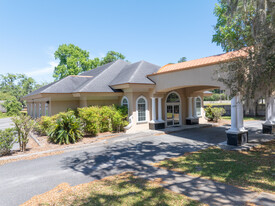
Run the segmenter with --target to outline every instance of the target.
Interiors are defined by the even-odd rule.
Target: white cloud
[[[56,61],[51,61],[47,64],[49,64],[49,66],[43,68],[32,70],[34,71],[27,72],[25,73],[27,76],[34,77],[47,74],[52,74],[54,70],[54,69],[58,64],[58,62]]]

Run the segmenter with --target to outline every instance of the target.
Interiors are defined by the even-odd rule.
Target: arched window
[[[146,114],[147,106],[147,101],[145,97],[142,96],[138,98],[137,101],[137,116],[138,122],[143,122],[147,120]]]
[[[129,110],[129,105],[128,98],[125,96],[124,96],[121,101],[121,106],[126,106]]]
[[[179,103],[180,101],[180,100],[179,96],[175,93],[174,92],[170,94],[169,95],[167,98],[167,103]]]
[[[202,114],[201,113],[202,101],[200,97],[196,97],[196,101],[195,99],[196,103],[196,112],[197,116],[201,116]]]

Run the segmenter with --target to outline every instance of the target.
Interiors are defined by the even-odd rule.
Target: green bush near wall
[[[52,142],[63,144],[73,143],[77,141],[82,138],[82,135],[75,135],[76,139],[70,139],[69,134],[75,132],[80,134],[83,129],[86,134],[90,134],[95,136],[99,133],[104,132],[120,132],[128,123],[127,121],[128,111],[127,107],[121,106],[111,105],[113,106],[95,106],[80,108],[76,111],[72,110],[68,110],[67,112],[62,112],[50,117],[44,116],[36,120],[36,125],[34,129],[40,135],[49,135]],[[80,132],[76,131],[79,127]],[[75,125],[78,125],[76,128]],[[65,139],[69,139],[68,141]]]
[[[126,121],[127,117],[127,108],[113,105],[111,106],[104,106],[100,107],[96,106],[87,107],[78,109],[80,119],[84,122],[84,131],[93,135],[96,135],[101,132],[118,132],[123,130],[123,127],[127,125],[129,123]]]

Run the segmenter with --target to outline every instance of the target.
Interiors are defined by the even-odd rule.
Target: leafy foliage
[[[187,58],[185,57],[181,57],[178,62],[179,63],[188,61],[187,60]]]
[[[56,120],[58,117],[58,115],[53,115],[55,116],[43,116],[39,119],[36,120],[36,124],[34,128],[35,131],[40,135],[47,135],[55,125],[56,121]]]
[[[72,75],[76,75],[80,73],[97,67],[114,61],[118,59],[125,59],[125,56],[124,56],[120,53],[113,51],[109,51],[106,55],[106,56],[101,59],[97,58],[91,59],[89,59],[89,52],[80,48],[79,47],[72,44],[61,44],[55,54],[54,53],[55,59],[60,59],[59,65],[55,68],[53,76],[56,80],[59,80],[67,76]]]
[[[63,144],[67,144],[74,143],[80,140],[83,136],[83,127],[80,120],[75,115],[70,112],[66,112],[68,113],[61,113],[56,121],[55,125],[49,133],[49,140],[53,142],[54,143]]]
[[[214,107],[212,107],[211,105],[205,108],[205,115],[208,120],[209,121],[213,121],[217,122],[220,118],[221,120],[221,116],[226,113],[225,109],[224,108]]]
[[[72,44],[66,45],[68,44],[62,44],[54,54],[55,58],[60,60],[59,65],[55,68],[53,76],[56,80],[58,80],[70,75],[76,75],[84,71],[90,70],[91,60],[89,60],[89,54],[90,53],[85,50],[80,49],[79,47]]]
[[[204,97],[204,101],[216,101],[223,100],[227,100],[227,95],[223,93],[221,94],[212,94],[214,95]]]
[[[220,76],[218,80],[224,83],[231,90],[231,94],[234,95],[238,92],[241,92],[247,100],[252,99],[257,99],[263,95],[269,96],[275,91],[275,6],[275,1],[271,0],[251,0],[247,1],[243,0],[233,0],[235,1],[220,0],[216,6],[214,12],[217,17],[217,23],[215,27],[215,33],[212,41],[217,43],[219,45],[226,51],[233,51],[241,49],[245,47],[244,51],[247,52],[247,58],[235,58],[233,55],[234,61],[222,64],[218,72]]]
[[[9,96],[7,100],[2,104],[5,109],[6,107],[7,113],[7,115],[10,116],[14,115],[19,114],[19,113],[22,109],[22,104],[17,100],[15,96]]]
[[[127,116],[127,108],[123,107],[119,107],[114,105],[110,106],[102,106],[104,107],[93,106],[84,108],[80,108],[78,109],[79,113],[79,116],[85,124],[84,129],[87,133],[91,133],[92,135],[96,135],[100,132],[105,132],[109,131],[118,132],[122,130],[124,126],[128,124],[126,120]]]
[[[15,142],[14,133],[14,129],[12,128],[7,128],[9,129],[1,130],[0,131],[0,156],[1,156],[5,155],[10,154],[11,148],[12,150],[13,145]]]
[[[18,101],[22,101],[20,99],[21,97],[26,95],[33,91],[37,88],[37,85],[34,79],[23,74],[12,74],[8,73],[5,75],[1,74],[0,77],[0,92],[2,92],[2,96],[3,98],[4,94],[8,95],[15,96]]]
[[[102,58],[99,65],[103,65],[117,60],[120,59],[125,59],[125,56],[118,52],[112,51],[108,51],[105,57]]]
[[[21,114],[17,116],[12,118],[12,120],[15,126],[15,131],[17,132],[19,145],[20,149],[20,151],[24,152],[26,149],[27,144],[29,140],[29,138],[28,137],[30,132],[31,132],[35,125],[35,121],[31,119],[31,117],[27,115],[26,115]]]

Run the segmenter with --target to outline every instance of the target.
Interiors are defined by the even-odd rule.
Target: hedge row
[[[48,135],[52,132],[53,128],[57,128],[57,123],[61,124],[60,121],[65,121],[64,116],[74,116],[80,120],[82,128],[86,134],[95,135],[101,132],[117,132],[122,131],[124,126],[128,125],[127,118],[127,108],[119,106],[111,105],[113,106],[106,106],[98,107],[100,106],[95,106],[80,108],[76,111],[71,110],[67,112],[63,112],[56,115],[50,117],[46,116],[41,117],[37,122],[35,130],[42,135]]]

